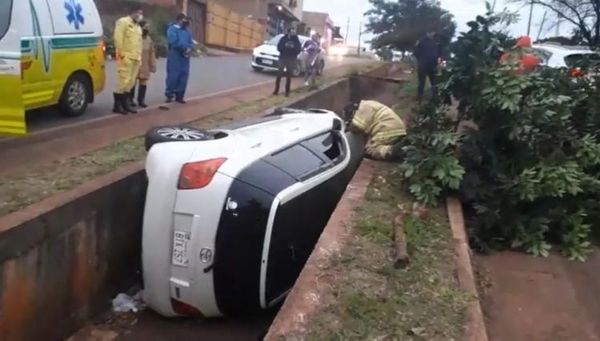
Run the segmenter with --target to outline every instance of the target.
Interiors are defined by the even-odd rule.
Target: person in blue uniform
[[[165,93],[167,104],[174,100],[179,103],[185,104],[185,94],[189,77],[190,69],[190,59],[194,44],[191,33],[188,28],[189,26],[189,19],[187,15],[183,14],[179,14],[176,19],[176,22],[169,26],[167,32],[168,47],[167,66],[167,72],[166,89]]]

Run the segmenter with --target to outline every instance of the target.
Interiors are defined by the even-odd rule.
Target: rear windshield
[[[10,19],[12,10],[12,6],[13,0],[0,0],[0,39],[4,37],[8,30],[10,23]]]
[[[600,54],[594,53],[588,54],[573,54],[565,57],[565,62],[568,67],[578,67],[585,68],[594,67],[600,64]]]

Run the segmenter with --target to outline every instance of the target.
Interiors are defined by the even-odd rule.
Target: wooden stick
[[[394,267],[397,269],[405,269],[409,264],[409,258],[408,254],[406,236],[404,230],[404,223],[406,215],[404,213],[400,213],[394,220]]]

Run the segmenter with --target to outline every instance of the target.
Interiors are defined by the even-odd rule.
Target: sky
[[[350,17],[349,44],[356,45],[358,41],[360,23],[364,20],[363,15],[370,7],[368,0],[304,0],[304,10],[322,12],[327,12],[338,27],[340,25],[343,36],[346,31],[348,19]],[[466,30],[466,23],[474,18],[478,15],[485,13],[485,0],[441,0],[441,6],[453,14],[458,25],[458,31]],[[520,15],[520,21],[510,27],[510,31],[516,36],[527,34],[527,24],[529,13],[529,7],[524,8],[519,5],[511,4],[506,0],[497,0],[496,10],[507,8],[512,11],[517,11]],[[537,37],[545,10],[540,7],[534,7],[534,13],[532,22],[531,35],[534,39]],[[539,37],[554,36],[556,33],[556,29],[549,29],[550,24],[548,20],[557,18],[550,13],[547,13],[547,22]],[[570,33],[570,28],[564,23],[560,28],[560,33],[565,35]],[[362,39],[363,43],[371,38],[369,34],[363,34]]]

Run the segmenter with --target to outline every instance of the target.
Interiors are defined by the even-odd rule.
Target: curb
[[[324,230],[300,275],[270,327],[264,340],[271,341],[287,338],[304,331],[308,316],[318,310],[322,293],[320,289],[329,284],[327,278],[319,278],[318,273],[330,263],[332,258],[339,252],[341,248],[349,239],[355,215],[355,209],[361,205],[375,171],[375,162],[364,160],[346,189],[342,198]]]
[[[462,208],[462,203],[456,198],[452,197],[448,197],[446,202],[448,215],[453,237],[455,253],[455,259],[458,282],[460,287],[475,298],[467,307],[465,331],[465,340],[470,341],[488,341],[487,331],[480,302],[480,297],[477,288],[471,257],[471,250],[469,246],[464,220],[464,216]]]

